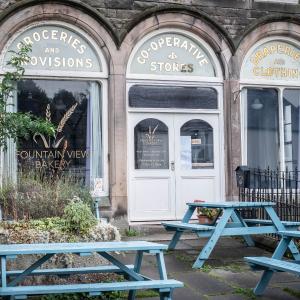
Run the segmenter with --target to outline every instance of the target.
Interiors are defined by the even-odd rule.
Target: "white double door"
[[[129,199],[129,218],[130,222],[139,221],[153,221],[181,219],[186,209],[186,203],[196,200],[213,201],[221,201],[223,197],[222,185],[224,177],[222,173],[221,163],[222,143],[220,136],[220,122],[218,114],[192,114],[170,113],[129,113],[129,141],[128,145],[129,163],[128,195]]]

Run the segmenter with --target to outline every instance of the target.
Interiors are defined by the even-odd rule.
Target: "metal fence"
[[[285,171],[265,169],[259,169],[257,168],[253,169],[243,166],[237,168],[236,172],[238,188],[239,188],[239,201],[251,201],[255,202],[266,201],[276,202],[276,211],[281,220],[296,221],[300,221],[300,176],[299,171],[296,169],[292,171],[287,170]],[[267,217],[264,210],[250,210],[245,212],[247,218],[267,219]]]

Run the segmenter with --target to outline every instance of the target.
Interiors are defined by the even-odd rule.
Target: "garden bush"
[[[24,172],[19,174],[18,181],[16,184],[8,183],[3,185],[0,191],[0,203],[2,210],[2,216],[4,220],[12,220],[37,219],[51,217],[59,217],[63,215],[65,208],[75,196],[79,198],[92,210],[94,209],[93,205],[93,201],[88,188],[71,176],[66,176],[53,180],[46,177],[39,177],[36,173]]]

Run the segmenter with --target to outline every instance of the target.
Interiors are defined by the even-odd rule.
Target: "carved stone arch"
[[[243,38],[240,42],[235,54],[236,71],[238,79],[240,77],[241,69],[244,60],[247,54],[251,48],[260,41],[266,38],[276,37],[289,38],[294,39],[292,40],[300,41],[300,23],[294,22],[282,21],[262,22],[259,26],[255,26],[255,27],[252,31],[248,31],[247,35],[243,36]]]
[[[218,58],[222,71],[223,77],[224,79],[228,78],[231,73],[231,68],[229,62],[234,51],[232,41],[223,33],[225,32],[219,29],[211,23],[208,23],[206,18],[204,19],[199,16],[195,16],[195,14],[179,13],[175,11],[159,11],[152,14],[135,25],[125,37],[121,44],[121,48],[125,61],[127,62],[136,44],[144,37],[154,31],[160,29],[172,28],[173,30],[180,29],[198,36],[206,42],[211,47]]]
[[[117,49],[118,39],[113,30],[113,28],[108,21],[104,18],[95,10],[84,4],[68,0],[64,1],[54,1],[45,0],[39,1],[32,0],[28,1],[22,1],[5,10],[0,15],[0,24],[1,28],[0,35],[0,52],[4,48],[10,38],[23,28],[33,23],[52,21],[63,22],[79,29],[87,33],[91,40],[93,40],[103,54],[108,65],[109,72],[113,72],[114,66],[111,57],[114,56]]]

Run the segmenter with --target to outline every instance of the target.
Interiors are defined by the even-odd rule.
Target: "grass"
[[[236,294],[244,296],[248,298],[249,299],[257,299],[252,289],[248,288],[235,287],[234,290],[233,294]]]
[[[288,289],[287,287],[282,290],[287,293],[288,293],[288,294],[297,298],[300,299],[300,291],[289,288]]]
[[[202,267],[203,268],[199,269],[199,271],[207,273],[209,273],[214,267],[210,265],[205,263]]]
[[[134,237],[139,235],[139,232],[136,230],[129,227],[129,228],[125,230],[125,236],[130,237]]]

